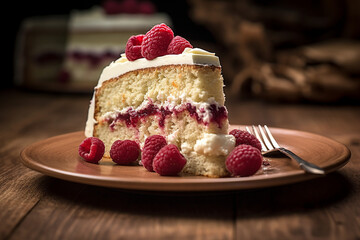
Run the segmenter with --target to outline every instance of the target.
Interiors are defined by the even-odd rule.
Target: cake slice
[[[92,99],[85,131],[87,137],[94,136],[100,138],[105,144],[105,156],[109,156],[109,151],[113,142],[128,139],[136,141],[142,147],[147,137],[153,135],[163,135],[169,143],[175,144],[186,159],[187,163],[181,173],[183,175],[199,175],[213,177],[222,177],[228,175],[225,165],[225,158],[235,146],[235,139],[232,135],[228,135],[228,113],[224,104],[223,81],[219,59],[215,54],[196,48],[185,48],[181,54],[169,54],[157,57],[151,60],[144,58],[129,61],[125,55],[105,68],[102,73]]]

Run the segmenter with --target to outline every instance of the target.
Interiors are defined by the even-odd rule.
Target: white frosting
[[[186,48],[182,54],[172,55],[167,55],[156,58],[152,60],[148,60],[144,58],[141,58],[134,61],[128,61],[124,53],[118,60],[113,62],[103,70],[98,83],[95,89],[101,87],[102,83],[106,81],[119,76],[125,73],[139,69],[169,65],[212,65],[220,67],[219,58],[213,53],[197,48]],[[95,101],[93,97],[90,104],[87,123],[86,122],[85,134],[88,138],[93,135],[93,127],[96,122],[94,118]],[[203,104],[208,104],[206,103],[194,103],[197,110],[206,106],[200,106]],[[210,119],[210,116],[205,114],[206,115],[200,115],[206,119]],[[171,96],[168,100],[168,104],[171,104]],[[209,99],[209,103],[213,103],[214,99]],[[158,98],[164,98],[159,94]],[[144,102],[140,107],[144,104],[147,102]]]
[[[113,62],[103,70],[98,83],[97,88],[101,86],[104,81],[117,77],[125,73],[139,69],[163,66],[168,65],[209,65],[220,66],[219,58],[213,53],[197,48],[192,49],[187,47],[182,54],[173,55],[173,54],[158,57],[152,60],[148,60],[144,58],[141,58],[134,61],[127,61],[125,54],[119,59]]]
[[[88,112],[88,116],[85,129],[85,136],[88,137],[92,137],[93,135],[93,131],[94,125],[96,122],[95,118],[94,120],[95,106],[95,102],[94,104],[95,96],[95,91],[93,94],[92,100],[91,98],[89,109]]]
[[[232,135],[217,134],[205,133],[203,137],[196,142],[194,146],[194,149],[197,153],[206,155],[210,156],[227,155],[234,149],[236,141],[234,136]]]
[[[86,10],[73,10],[70,15],[70,30],[82,30],[87,29],[94,30],[92,29],[111,30],[132,30],[130,31],[148,29],[157,24],[163,22],[171,26],[171,20],[169,16],[165,13],[145,14],[125,14],[107,15],[101,7],[96,6]]]

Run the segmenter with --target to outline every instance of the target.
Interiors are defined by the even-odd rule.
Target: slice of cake
[[[87,137],[94,136],[100,138],[105,144],[105,156],[109,156],[109,151],[113,142],[128,139],[136,141],[142,147],[147,137],[153,135],[163,135],[169,143],[175,144],[186,159],[187,163],[182,171],[182,175],[200,175],[212,177],[220,177],[228,175],[225,165],[225,158],[235,146],[235,139],[232,135],[228,135],[228,113],[224,104],[223,81],[219,59],[215,54],[191,46],[186,40],[180,37],[170,38],[170,42],[162,36],[153,36],[151,31],[161,25],[157,25],[144,36],[135,36],[129,39],[128,45],[134,37],[139,40],[133,49],[127,47],[126,55],[132,56],[132,61],[128,60],[125,55],[105,68],[102,73],[92,99],[85,131]],[[138,59],[133,59],[135,51],[142,51]],[[167,53],[161,51],[165,43]],[[150,38],[160,41],[154,44]]]

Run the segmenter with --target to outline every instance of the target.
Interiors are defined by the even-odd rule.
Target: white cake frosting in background
[[[144,14],[124,14],[126,13],[111,15],[107,15],[104,9],[98,6],[94,6],[93,8],[86,10],[73,10],[71,13],[71,25],[74,30],[81,30],[92,29],[97,28],[103,30],[111,30],[120,28],[121,29],[128,29],[130,30],[139,29],[143,30],[145,25],[148,28],[152,27],[160,22],[164,22],[171,25],[171,19],[168,15],[164,13]]]

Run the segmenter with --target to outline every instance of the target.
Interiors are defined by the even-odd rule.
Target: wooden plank
[[[356,239],[359,235],[358,225],[360,220],[356,219],[360,208],[356,205],[351,192],[351,182],[340,173],[333,173],[326,177],[292,185],[280,187],[252,191],[245,194],[240,192],[237,196],[237,208],[236,235],[237,239],[263,239],[263,235],[268,239]],[[348,201],[352,202],[352,210],[346,208],[349,204],[343,204]]]
[[[357,173],[360,171],[360,147],[356,139],[360,139],[360,124],[355,124],[360,118],[359,106],[348,106],[344,107],[316,105],[268,104],[263,108],[261,104],[257,103],[252,106],[263,112],[264,117],[270,126],[288,128],[309,131],[331,137],[348,145],[352,152],[352,159],[349,164],[339,171],[322,178],[286,186],[250,191],[245,193],[239,192],[236,197],[237,206],[236,215],[236,239],[284,239],[356,239],[360,237],[360,206],[358,198],[360,194],[360,179]]]
[[[233,239],[233,194],[177,194],[173,195],[149,192],[148,193],[128,191],[77,184],[54,179],[48,179],[49,186],[46,194],[32,211],[26,217],[14,232],[10,239],[134,239]],[[31,233],[27,230],[31,228]]]
[[[0,120],[3,124],[0,127],[0,154],[1,158],[0,171],[0,219],[1,223],[0,228],[0,239],[7,238],[23,219],[36,205],[43,195],[42,187],[44,183],[42,175],[23,166],[20,162],[20,151],[26,146],[38,140],[62,133],[67,130],[72,131],[79,129],[86,116],[82,116],[86,111],[86,106],[88,99],[75,97],[75,103],[71,103],[74,97],[68,97],[62,96],[56,97],[52,97],[48,94],[38,94],[9,90],[11,91],[0,93],[0,107],[1,111]],[[61,111],[65,119],[59,122],[59,114]],[[81,105],[81,109],[77,116],[75,111]]]

